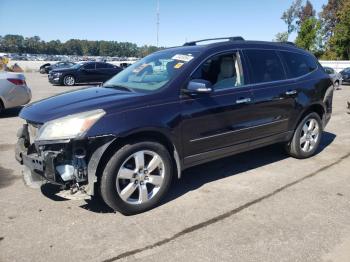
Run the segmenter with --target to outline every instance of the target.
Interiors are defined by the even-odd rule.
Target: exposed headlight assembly
[[[54,140],[77,138],[82,137],[99,119],[105,115],[105,111],[101,109],[96,109],[98,110],[89,111],[72,115],[71,115],[53,120],[46,123],[40,128],[38,135],[35,140],[37,141]]]
[[[59,72],[53,74],[55,75],[53,76],[58,77],[62,75],[63,74]]]

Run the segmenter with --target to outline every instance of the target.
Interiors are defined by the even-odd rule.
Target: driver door
[[[247,146],[251,137],[252,103],[253,98],[251,90],[245,84],[245,70],[243,66],[242,54],[238,51],[228,53],[220,54],[206,60],[192,75],[192,79],[199,79],[211,82],[213,90],[210,94],[185,95],[181,101],[183,121],[182,130],[183,145],[185,158],[185,165],[190,165],[197,162],[203,162],[207,159],[220,157]]]

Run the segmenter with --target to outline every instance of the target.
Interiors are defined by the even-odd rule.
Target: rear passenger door
[[[254,123],[252,137],[252,143],[259,144],[269,143],[280,139],[285,135],[288,130],[288,122],[294,106],[293,81],[287,80],[285,70],[279,54],[275,50],[259,49],[247,49],[243,51],[249,67],[249,78],[254,100],[253,108],[254,114]]]
[[[98,82],[98,80],[96,80],[97,76],[96,75],[96,63],[94,62],[88,62],[90,63],[86,63],[80,71],[79,78],[79,82],[85,83],[94,82]]]
[[[102,82],[104,82],[111,78],[113,75],[114,77],[114,66],[110,64],[106,63],[104,63],[98,62],[100,63],[96,63],[96,72],[98,79],[97,81]]]

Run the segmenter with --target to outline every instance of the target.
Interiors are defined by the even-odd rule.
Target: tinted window
[[[330,74],[334,74],[334,70],[332,68],[324,67],[324,68],[326,72],[326,73]]]
[[[114,65],[110,64],[106,64],[108,63],[105,64],[106,68],[110,68],[109,69],[116,67]]]
[[[285,75],[282,64],[276,52],[272,50],[245,50],[245,53],[249,62],[251,69],[251,78],[252,83],[258,83],[274,81],[285,79]]]
[[[214,90],[218,90],[222,89],[238,87],[244,84],[243,70],[242,69],[241,58],[239,52],[233,52],[235,53],[219,55],[212,57],[204,62],[195,72],[192,76],[192,79],[200,79],[208,81],[212,83]]]
[[[84,69],[95,69],[95,63],[89,63],[85,65],[84,64]]]
[[[307,74],[317,69],[317,64],[314,58],[308,55],[305,55],[291,52],[287,52],[283,51],[281,54],[287,66],[288,71],[288,75],[290,78],[299,77]]]
[[[103,69],[110,68],[109,65],[110,64],[102,63],[96,63],[96,68],[99,69]]]

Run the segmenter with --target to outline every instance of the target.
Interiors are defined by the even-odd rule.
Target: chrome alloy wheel
[[[305,152],[309,152],[313,150],[318,141],[320,132],[320,128],[318,123],[315,119],[311,118],[312,119],[307,120],[304,125],[300,136],[300,144],[301,150]]]
[[[116,179],[116,187],[119,195],[122,200],[129,204],[142,204],[153,198],[159,191],[163,183],[165,172],[164,163],[161,157],[155,152],[147,150],[142,150],[133,154],[126,159],[119,169]]]
[[[75,81],[73,76],[66,76],[64,79],[64,84],[68,86],[70,86],[74,85]]]

